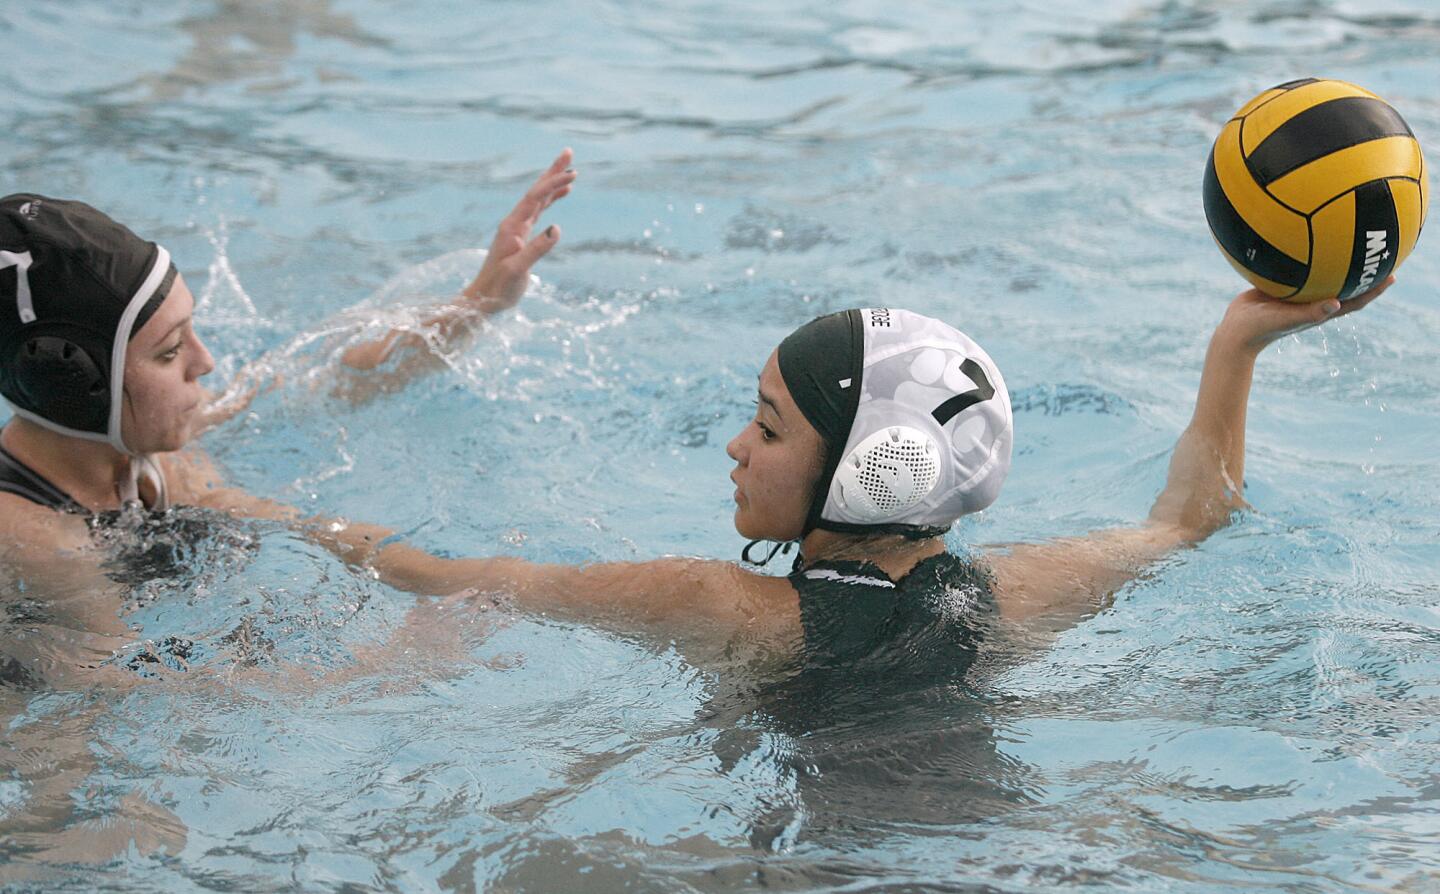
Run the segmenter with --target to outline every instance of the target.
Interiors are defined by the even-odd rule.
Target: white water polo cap
[[[857,533],[885,531],[929,535],[941,532],[961,516],[984,509],[996,499],[1010,467],[1014,425],[1008,393],[995,362],[969,337],[940,320],[900,309],[867,308],[844,311],[811,321],[783,341],[778,351],[780,372],[798,406],[826,442],[826,464],[805,527]]]

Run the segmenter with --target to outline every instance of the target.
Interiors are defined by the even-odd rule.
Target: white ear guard
[[[933,491],[940,478],[940,456],[935,439],[919,429],[903,425],[894,425],[873,433],[864,439],[842,459],[832,479],[831,499],[858,522],[864,524],[888,522],[917,504]]]

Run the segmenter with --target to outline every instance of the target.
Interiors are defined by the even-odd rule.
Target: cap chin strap
[[[139,491],[139,485],[142,478],[149,482],[154,490],[156,496],[148,508],[154,511],[164,511],[170,508],[166,483],[160,466],[150,454],[132,456],[127,475],[120,482],[116,490],[123,506],[143,506]]]
[[[123,440],[121,429],[123,406],[123,381],[128,344],[137,317],[162,283],[170,267],[170,255],[164,247],[157,245],[157,254],[151,270],[125,308],[117,326],[112,347],[110,377],[111,386],[109,423],[107,433],[107,441],[123,454],[134,456],[139,455],[127,447]]]
[[[788,554],[798,541],[779,541],[751,540],[742,551],[742,561],[760,567],[764,566],[775,557],[776,553]],[[757,545],[770,541],[773,545],[764,558],[758,560],[750,558],[750,553]]]

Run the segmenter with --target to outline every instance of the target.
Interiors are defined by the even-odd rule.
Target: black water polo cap
[[[166,249],[144,239],[86,203],[17,193],[0,199],[0,391],[16,414],[62,434],[107,442],[129,454],[119,434],[126,345],[161,305],[177,274]]]

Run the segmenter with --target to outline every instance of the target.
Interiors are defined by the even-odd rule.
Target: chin
[[[156,438],[147,444],[141,452],[146,453],[168,453],[178,451],[187,445],[191,439],[187,430]]]
[[[766,540],[781,542],[799,539],[799,530],[782,531],[768,530],[763,526],[758,527],[748,520],[744,518],[741,511],[737,510],[734,517],[734,528],[739,535],[747,540]]]

